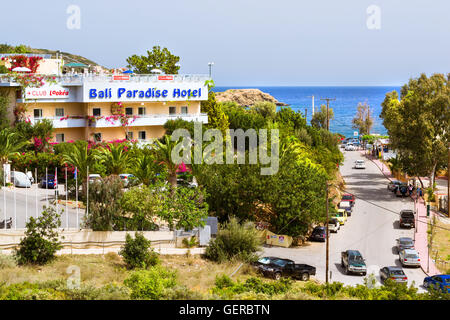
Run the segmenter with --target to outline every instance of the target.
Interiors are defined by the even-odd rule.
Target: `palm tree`
[[[19,135],[18,133],[12,132],[10,129],[6,128],[0,131],[0,164],[6,163],[11,156],[18,154],[20,150],[28,144],[28,141],[24,141]]]
[[[88,167],[92,168],[97,162],[97,161],[101,159],[98,151],[90,149],[86,141],[78,141],[72,145],[70,149],[63,154],[63,161],[70,165],[77,168],[78,175],[80,176],[82,183],[82,193],[85,194],[85,191],[87,179],[87,173]]]
[[[134,161],[132,162],[131,173],[141,182],[147,186],[151,184],[153,179],[156,178],[156,174],[161,172],[161,165],[156,161],[154,156],[147,152],[143,151],[135,155]]]
[[[129,159],[130,161],[129,153],[125,149],[123,145],[119,144],[108,143],[106,148],[104,148],[99,151],[99,155],[102,159],[108,173],[112,174],[117,175],[121,173],[125,173],[129,166]]]
[[[165,134],[164,139],[164,143],[162,143],[158,140],[156,141],[157,145],[154,151],[155,157],[157,161],[165,165],[168,171],[168,181],[174,190],[177,186],[177,177],[176,172],[180,164],[175,164],[172,160],[171,156],[174,149],[178,142],[171,140],[171,136]]]
[[[388,165],[390,170],[392,174],[398,178],[398,176],[400,173],[402,169],[401,163],[398,157],[394,157],[396,158],[390,158],[388,161]]]

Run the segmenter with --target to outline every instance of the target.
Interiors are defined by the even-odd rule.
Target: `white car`
[[[417,251],[413,249],[404,249],[399,252],[399,259],[403,267],[404,266],[411,266],[420,267],[420,259],[419,255]]]
[[[356,147],[355,146],[351,144],[347,144],[345,148],[345,151],[355,151],[356,149]]]
[[[357,169],[365,169],[366,167],[365,168],[365,164],[364,160],[356,160],[354,164],[354,168]]]
[[[101,180],[101,176],[98,174],[89,174],[89,183],[94,183],[92,182],[97,181]]]
[[[337,232],[340,228],[340,224],[338,220],[334,218],[330,218],[328,225],[330,232],[332,232],[337,233]]]

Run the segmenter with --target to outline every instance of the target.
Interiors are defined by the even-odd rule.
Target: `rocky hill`
[[[216,100],[219,102],[235,102],[240,105],[245,106],[249,106],[253,105],[258,102],[271,102],[279,106],[286,106],[287,104],[280,102],[268,93],[265,93],[258,89],[230,89],[223,92],[216,92]]]

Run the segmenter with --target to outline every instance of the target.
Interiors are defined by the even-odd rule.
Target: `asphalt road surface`
[[[27,217],[35,217],[43,211],[43,207],[53,203],[55,199],[55,190],[49,190],[38,188],[36,184],[33,184],[31,188],[17,188],[13,189],[5,188],[0,191],[0,221],[4,220],[6,211],[6,219],[13,218],[12,230],[16,227],[18,229],[25,228]],[[69,207],[66,215],[66,207],[63,205],[58,205],[58,212],[61,216],[61,228],[67,228],[65,227],[73,228],[77,228],[77,210]],[[65,199],[64,186],[60,184],[59,189],[60,199]],[[79,222],[81,226],[84,209],[79,209],[78,213]]]
[[[398,223],[398,213],[403,209],[413,209],[414,205],[410,197],[398,198],[391,192],[387,190],[387,180],[374,163],[364,158],[359,151],[343,151],[345,159],[344,165],[339,168],[346,182],[347,190],[355,195],[356,199],[352,214],[347,221],[336,234],[330,232],[329,269],[331,273],[331,281],[338,281],[348,285],[364,284],[364,276],[358,275],[346,275],[340,264],[341,251],[352,249],[359,250],[365,259],[369,274],[374,273],[380,285],[379,269],[388,266],[401,266],[396,249],[396,239],[403,236],[414,238],[414,229],[400,229]],[[305,247],[296,248],[264,247],[263,255],[292,259],[296,262],[309,264],[317,268],[316,279],[325,281],[326,244],[319,242],[310,242]],[[413,281],[420,291],[424,290],[422,284],[425,274],[421,268],[404,268],[410,285]],[[365,159],[366,169],[353,169],[353,164],[356,159]]]

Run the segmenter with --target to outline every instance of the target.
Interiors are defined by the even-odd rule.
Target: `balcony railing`
[[[186,74],[170,75],[148,74],[96,74],[89,73],[85,74],[76,74],[54,75],[58,84],[65,85],[80,85],[86,82],[125,82],[142,83],[173,82],[203,82],[211,79],[208,75],[200,74]],[[0,74],[0,84],[18,85],[15,81],[14,77],[9,74]],[[36,75],[37,76],[44,76],[42,75]]]
[[[44,119],[51,120],[54,128],[80,128],[89,126],[98,128],[119,127],[123,126],[123,125],[120,119],[114,119],[114,116],[105,116],[100,118],[89,120],[87,116],[71,116],[67,117],[50,117],[30,118],[31,123],[34,124]],[[129,127],[164,125],[169,120],[174,120],[178,118],[188,121],[193,121],[205,123],[209,122],[207,114],[200,113],[198,114],[174,114],[176,115],[161,114],[141,115],[127,118]]]

